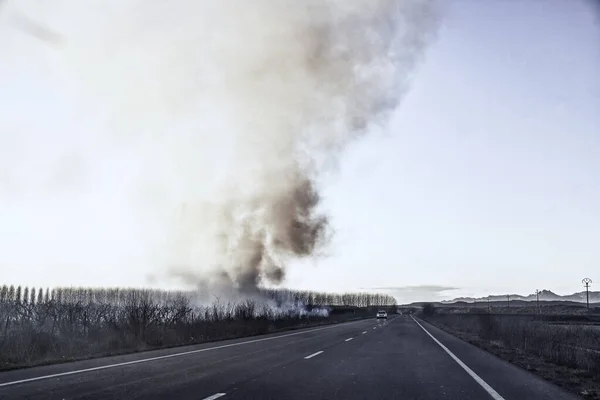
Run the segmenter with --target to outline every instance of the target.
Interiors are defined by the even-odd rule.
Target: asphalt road
[[[278,334],[63,364],[0,373],[0,399],[192,399],[196,400],[285,399],[494,399],[550,399],[557,400],[578,398],[521,369],[410,316],[394,316],[386,321],[368,320]]]

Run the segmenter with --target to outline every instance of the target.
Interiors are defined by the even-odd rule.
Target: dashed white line
[[[504,400],[504,398],[498,393],[480,377],[472,370],[465,364],[444,345],[422,326],[415,318],[411,316],[411,317],[419,326],[428,335],[456,362],[485,390],[495,400]]]
[[[346,342],[351,341],[353,338],[349,338],[344,341]]]
[[[368,331],[363,331],[362,334],[366,334],[367,332]]]
[[[373,327],[373,330],[377,329],[375,328],[377,327]]]
[[[94,367],[35,377],[15,381],[0,383],[0,388],[25,383],[72,375],[101,370],[131,365],[182,356],[231,347],[271,340],[313,332],[345,326],[355,323],[362,322],[360,321],[359,321],[335,325],[307,330],[265,338],[251,340],[235,343],[200,349],[171,354],[143,359],[125,362]]]
[[[319,351],[317,352],[316,352],[312,354],[305,357],[303,358],[308,359],[309,359],[314,357],[322,353],[323,353],[323,351]]]
[[[202,400],[213,400],[217,399],[226,395],[226,393],[217,393],[213,395],[205,398]]]

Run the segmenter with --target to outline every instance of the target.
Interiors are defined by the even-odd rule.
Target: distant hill
[[[443,304],[452,304],[460,302],[469,303],[481,302],[490,300],[491,301],[507,301],[509,295],[511,301],[515,301],[519,300],[524,301],[536,301],[536,294],[534,293],[525,296],[516,294],[494,295],[487,297],[481,297],[477,298],[469,297],[463,297],[442,301]],[[575,293],[568,295],[559,295],[549,290],[542,290],[539,294],[540,301],[566,301],[584,303],[586,302],[586,292],[584,291]],[[589,299],[590,303],[596,303],[600,302],[600,291],[589,291]]]

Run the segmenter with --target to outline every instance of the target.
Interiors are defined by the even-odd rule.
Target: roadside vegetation
[[[590,313],[586,315],[550,314],[543,315],[533,314],[520,314],[474,312],[466,309],[462,312],[444,310],[425,303],[421,312],[421,317],[436,326],[489,351],[585,397],[600,399],[600,316]]]
[[[216,298],[209,304],[198,302],[194,292],[129,289],[60,288],[41,290],[4,285],[0,289],[0,370],[100,356],[190,344],[262,334],[301,327],[340,322],[373,316],[377,307],[393,307],[396,303],[393,297],[379,294],[357,293],[338,294],[303,291],[277,290],[263,290],[252,298],[235,302],[226,302]]]

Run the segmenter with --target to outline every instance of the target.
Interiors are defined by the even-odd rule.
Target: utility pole
[[[491,313],[490,298],[489,294],[487,298],[488,309],[488,313]]]
[[[507,307],[510,308],[510,295],[507,295]]]
[[[541,312],[539,301],[539,293],[540,293],[539,289],[536,289],[536,302],[538,315],[542,313]]]
[[[589,278],[584,278],[582,281],[582,282],[585,286],[586,290],[586,300],[587,308],[589,311],[589,287],[592,282],[593,281]]]

